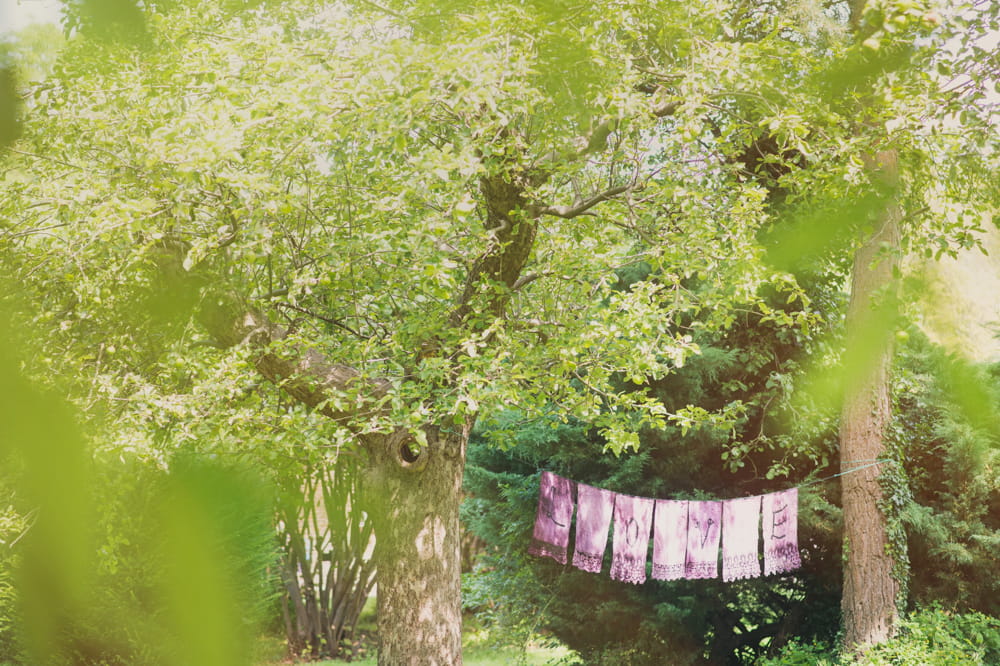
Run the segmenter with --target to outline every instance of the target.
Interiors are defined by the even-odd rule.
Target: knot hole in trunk
[[[390,439],[389,452],[396,462],[403,470],[415,472],[420,471],[426,466],[429,455],[429,450],[427,446],[421,446],[409,432],[403,432]]]

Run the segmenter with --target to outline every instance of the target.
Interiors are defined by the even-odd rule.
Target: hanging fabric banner
[[[789,572],[800,567],[801,563],[797,540],[798,488],[786,490],[763,496],[762,511],[762,519],[764,546],[764,575]]]
[[[618,494],[615,499],[614,516],[613,554],[610,578],[636,584],[644,583],[646,579],[646,562],[655,500]]]
[[[653,540],[651,577],[656,580],[707,579],[719,577],[720,545],[722,558],[721,577],[726,582],[761,576],[760,547],[762,535],[764,556],[763,575],[786,573],[802,567],[797,537],[798,489],[794,488],[766,495],[720,501],[657,500],[621,494],[569,480],[547,471],[541,475],[536,519],[529,554],[556,559],[561,564],[566,564],[573,514],[577,513],[576,536],[572,564],[582,570],[598,574],[602,570],[609,530],[614,520],[612,557],[610,574],[612,579],[638,584],[647,581],[646,563],[651,535]]]
[[[721,526],[722,501],[690,501],[688,511],[688,529],[685,568],[685,579],[715,578],[718,574],[718,561]]]
[[[688,501],[657,500],[655,504],[653,542],[653,560],[651,577],[658,580],[676,580],[684,577],[687,541]]]
[[[761,496],[743,498],[723,501],[722,536],[723,557],[722,562],[722,579],[726,581],[760,577],[761,569],[758,555]]]
[[[574,553],[572,563],[579,569],[593,573],[599,573],[602,568],[615,501],[615,492],[577,483],[577,522]]]
[[[570,529],[574,508],[572,494],[573,482],[550,472],[545,471],[541,476],[537,513],[532,542],[528,550],[531,555],[551,557],[561,564],[566,564]]]

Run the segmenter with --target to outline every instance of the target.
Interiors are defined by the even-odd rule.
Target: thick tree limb
[[[387,412],[382,399],[387,396],[391,386],[388,381],[363,377],[357,370],[347,365],[332,362],[314,349],[296,346],[290,356],[279,352],[273,344],[286,338],[287,331],[257,311],[241,308],[236,301],[227,303],[223,301],[212,308],[203,310],[202,320],[214,338],[222,347],[232,347],[241,344],[249,345],[257,351],[254,362],[260,374],[299,401],[351,430],[356,430],[358,417],[376,416]]]
[[[480,179],[480,190],[487,213],[486,226],[492,237],[487,248],[473,264],[449,321],[452,326],[461,326],[474,311],[473,300],[480,291],[494,285],[501,288],[489,295],[481,311],[488,312],[494,317],[501,316],[509,299],[509,295],[520,277],[533,247],[537,226],[537,215],[531,213],[525,197],[526,183],[515,174],[501,172]]]
[[[681,105],[681,102],[677,100],[671,100],[655,106],[652,110],[652,115],[657,118],[663,118],[674,114]]]
[[[517,279],[511,289],[516,292],[529,284],[542,277],[542,274],[537,272],[531,272],[523,275]]]

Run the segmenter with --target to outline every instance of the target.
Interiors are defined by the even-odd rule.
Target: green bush
[[[776,656],[758,661],[758,666],[989,666],[1000,663],[1000,619],[976,612],[952,613],[939,607],[933,607],[915,613],[902,621],[899,634],[893,639],[870,650],[862,657],[853,658],[840,655],[822,643],[806,643],[792,642]]]
[[[167,472],[148,463],[126,458],[101,466],[95,490],[99,507],[98,554],[90,610],[67,628],[76,650],[86,646],[74,659],[80,664],[113,664],[208,663],[207,657],[225,652],[227,664],[248,663],[254,633],[273,614],[277,583],[269,572],[277,560],[277,546],[271,524],[270,489],[250,469],[223,465],[203,457],[177,456]]]
[[[962,612],[973,611],[1000,617],[1000,578],[995,575],[997,549],[1000,545],[1000,449],[996,448],[1000,437],[1000,365],[976,366],[948,355],[915,332],[899,362],[894,386],[896,415],[892,428],[893,438],[906,452],[903,464],[912,498],[900,514],[907,533],[907,551],[911,565],[910,608],[938,603]]]
[[[758,666],[833,666],[840,663],[836,654],[825,644],[818,642],[803,643],[798,640],[792,640],[777,656],[762,659],[757,662]]]
[[[988,666],[1000,663],[1000,619],[975,612],[956,615],[936,607],[916,613],[903,622],[899,636],[893,640],[872,650],[857,663],[867,666],[922,666],[930,664],[943,664],[967,666]]]

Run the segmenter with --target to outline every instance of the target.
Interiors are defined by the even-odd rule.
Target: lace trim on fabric
[[[567,560],[567,551],[566,547],[561,547],[545,542],[533,538],[528,550],[530,554],[542,557],[551,557],[561,564],[566,564]]]
[[[645,564],[640,565],[637,563],[624,562],[619,560],[613,562],[610,575],[612,579],[635,584],[640,584],[646,582],[646,577]]]
[[[730,581],[748,578],[755,578],[760,576],[761,570],[757,554],[753,553],[726,557],[723,561],[723,581]]]
[[[694,562],[690,562],[685,565],[685,578],[690,579],[713,578],[717,576],[717,562],[706,562],[700,563]]]
[[[797,569],[801,567],[801,560],[797,545],[788,543],[767,550],[765,560],[765,575],[788,572]]]
[[[683,577],[685,568],[683,564],[659,564],[654,562],[652,568],[652,578],[659,580],[677,580]]]
[[[576,551],[573,556],[572,564],[581,570],[593,573],[600,573],[603,566],[603,555],[600,556],[593,554]]]

